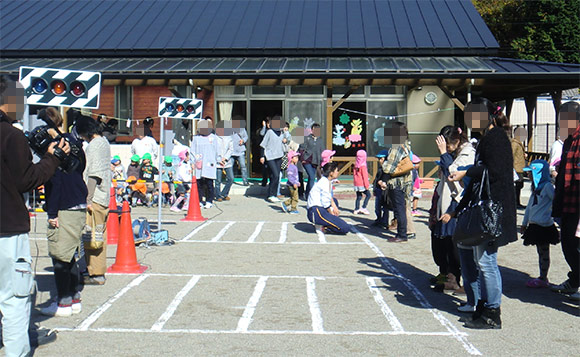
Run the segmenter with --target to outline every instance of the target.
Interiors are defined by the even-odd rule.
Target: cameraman
[[[30,228],[29,214],[24,202],[22,194],[42,185],[51,178],[60,162],[54,154],[56,148],[68,155],[70,147],[63,139],[58,143],[51,143],[41,161],[36,164],[32,164],[32,156],[26,138],[22,132],[11,125],[23,115],[25,104],[24,90],[21,85],[4,76],[0,76],[0,154],[1,158],[0,175],[0,309],[2,316],[2,335],[6,356],[23,356],[28,354],[30,350],[28,331],[30,315],[30,294],[34,279],[31,267],[32,261],[28,236]]]

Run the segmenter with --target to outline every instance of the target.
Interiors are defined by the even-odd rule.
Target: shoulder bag
[[[469,205],[458,214],[456,228],[452,239],[457,243],[466,246],[475,246],[492,241],[499,237],[502,233],[501,221],[502,221],[503,208],[500,203],[491,199],[489,183],[489,174],[487,169],[484,169],[481,182],[478,186],[473,185],[474,195]],[[484,186],[486,198],[482,197]]]

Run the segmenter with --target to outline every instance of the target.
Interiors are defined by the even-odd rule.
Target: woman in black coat
[[[451,175],[449,179],[456,182],[464,177],[470,178],[469,184],[464,192],[464,196],[455,211],[442,217],[443,222],[449,221],[471,202],[473,185],[481,181],[483,172],[487,169],[489,177],[491,199],[500,203],[503,207],[502,224],[502,233],[496,240],[474,247],[474,259],[479,271],[479,280],[481,292],[481,299],[472,319],[466,322],[465,327],[483,329],[501,329],[500,309],[502,290],[502,279],[497,263],[497,252],[499,247],[517,240],[515,197],[513,177],[513,158],[510,141],[505,132],[504,128],[508,123],[500,108],[485,98],[476,98],[465,107],[465,121],[475,132],[485,129],[476,150],[475,164],[466,171],[460,171]]]

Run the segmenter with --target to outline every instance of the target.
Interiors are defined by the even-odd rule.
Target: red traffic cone
[[[128,273],[130,274],[135,273],[139,274],[145,271],[148,268],[137,263],[134,239],[129,205],[128,201],[124,201],[121,213],[120,235],[118,241],[115,263],[106,271],[109,273]]]
[[[206,219],[201,214],[199,199],[196,176],[195,175],[192,179],[190,193],[190,197],[188,209],[188,212],[185,218],[181,219],[181,221],[205,221]]]
[[[119,217],[116,199],[115,187],[111,187],[110,199],[109,206],[109,213],[107,221],[107,244],[114,245],[118,243],[119,233]]]

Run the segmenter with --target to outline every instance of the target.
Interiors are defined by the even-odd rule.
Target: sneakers
[[[316,224],[315,226],[315,230],[318,234],[320,232],[324,234],[326,229],[327,228],[321,225]]]
[[[81,300],[79,299],[73,299],[71,307],[72,311],[72,314],[77,314],[81,312],[82,310]]]
[[[106,281],[105,277],[101,275],[102,276],[84,276],[83,281],[84,285],[104,285]]]
[[[411,215],[416,217],[421,216],[421,213],[417,210],[412,210],[411,213]]]
[[[546,280],[539,278],[533,278],[535,279],[531,279],[526,282],[526,286],[530,288],[546,288],[550,286],[548,280]]]
[[[359,209],[355,209],[353,212],[353,214],[358,215],[356,214],[361,214],[361,210]]]
[[[66,317],[68,317],[72,315],[72,306],[70,305],[63,305],[59,304],[55,301],[54,301],[48,306],[40,309],[40,313],[47,316]]]
[[[289,212],[291,214],[299,214],[299,211],[298,210],[294,210]]]
[[[408,233],[407,235],[407,239],[416,239],[416,233]]]
[[[169,208],[171,209],[170,210],[173,212],[179,212],[182,210],[174,206],[173,206]]]
[[[441,273],[436,276],[431,278],[430,279],[429,281],[431,285],[442,284],[447,281],[447,275]]]
[[[275,203],[280,202],[280,198],[279,200],[276,196],[270,196],[269,198],[268,196],[268,201],[273,202],[271,203]]]
[[[57,337],[57,331],[55,330],[43,327],[32,326],[29,330],[29,336],[30,346],[35,348],[55,341]],[[0,345],[1,347],[1,342]]]
[[[574,287],[570,284],[569,280],[567,280],[559,285],[555,285],[550,288],[551,291],[566,294],[573,294],[578,292],[578,287]]]
[[[281,202],[281,206],[283,211],[286,213],[290,212],[289,211],[289,210],[285,203],[283,202]]]
[[[469,305],[470,304],[466,304],[458,307],[457,310],[460,312],[475,312],[475,306]]]
[[[580,302],[580,292],[576,292],[576,293],[569,295],[569,299],[573,301]]]
[[[207,209],[212,208],[213,206],[213,204],[209,202],[206,202],[204,208]]]
[[[404,239],[396,237],[392,238],[387,238],[388,242],[393,243],[404,243],[409,241],[406,238]]]
[[[370,215],[370,213],[366,208],[362,208],[359,213],[365,215]]]

